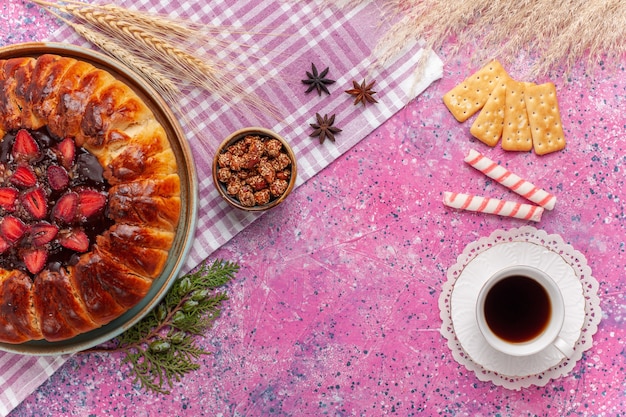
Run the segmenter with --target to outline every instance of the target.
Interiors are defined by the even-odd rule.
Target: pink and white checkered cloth
[[[228,105],[201,91],[193,91],[181,97],[178,106],[191,123],[181,122],[194,155],[199,181],[199,208],[197,234],[185,269],[191,269],[261,215],[231,209],[220,198],[212,183],[211,164],[214,151],[223,138],[233,131],[246,126],[265,126],[277,132],[290,141],[298,160],[298,186],[309,179],[365,137],[442,75],[442,63],[432,51],[428,51],[427,69],[421,79],[415,79],[416,64],[423,51],[417,42],[394,61],[379,70],[374,67],[371,53],[385,27],[381,19],[381,2],[373,1],[364,6],[342,10],[332,7],[323,7],[316,1],[249,1],[227,0],[218,1],[188,0],[176,6],[165,0],[116,0],[126,7],[191,19],[218,27],[239,27],[250,35],[237,35],[228,48],[234,48],[238,68],[258,68],[254,77],[241,74],[241,85],[251,85],[255,94],[275,104],[285,116],[285,120],[279,123],[263,115],[236,112]],[[23,357],[11,354],[0,354],[0,414],[5,415],[64,363],[63,357]],[[322,144],[315,138],[308,137],[316,114],[336,114],[336,125],[343,130],[334,143],[327,140]],[[343,91],[352,88],[353,79],[359,83],[364,79],[376,81],[378,105],[354,106],[353,99]],[[329,87],[331,94],[305,93],[307,87],[302,82],[313,62],[320,71],[329,66],[328,77],[337,81]],[[48,40],[90,46],[68,27],[64,26]],[[242,42],[256,47],[256,54],[243,47]]]

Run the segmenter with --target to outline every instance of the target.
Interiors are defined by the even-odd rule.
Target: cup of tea
[[[476,315],[479,329],[486,340],[493,348],[503,353],[514,356],[526,356],[538,353],[550,346],[554,346],[566,357],[573,357],[573,348],[560,337],[565,317],[565,308],[563,298],[558,285],[546,272],[530,266],[516,265],[500,270],[490,277],[480,290],[476,307]]]

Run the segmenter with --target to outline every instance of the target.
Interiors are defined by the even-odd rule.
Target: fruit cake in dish
[[[81,60],[52,54],[0,60],[0,342],[14,344],[43,339],[50,341],[65,340],[107,324],[137,304],[148,291],[153,281],[163,270],[173,243],[181,211],[180,180],[175,156],[165,131],[148,106],[131,88],[106,71]]]

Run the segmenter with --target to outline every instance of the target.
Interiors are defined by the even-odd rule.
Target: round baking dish
[[[0,350],[27,355],[53,355],[66,354],[82,351],[112,339],[137,323],[161,301],[177,277],[185,262],[193,241],[197,219],[198,181],[192,154],[181,127],[170,108],[154,89],[140,76],[108,56],[88,49],[69,44],[53,43],[23,43],[0,48],[0,59],[19,57],[37,57],[44,54],[54,54],[82,60],[107,71],[133,89],[145,102],[165,129],[177,162],[181,188],[181,213],[173,244],[168,257],[166,265],[161,275],[154,280],[148,293],[138,304],[113,321],[99,328],[63,341],[53,342],[42,340],[16,344],[0,343]]]

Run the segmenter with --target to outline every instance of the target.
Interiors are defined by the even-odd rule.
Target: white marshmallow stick
[[[552,210],[556,203],[556,197],[526,180],[521,178],[485,156],[474,150],[470,150],[469,154],[465,157],[464,161],[487,176],[527,199],[541,206],[547,210]]]
[[[544,211],[543,207],[527,204],[467,194],[449,192],[445,191],[443,201],[444,205],[457,209],[497,215],[539,222]]]

